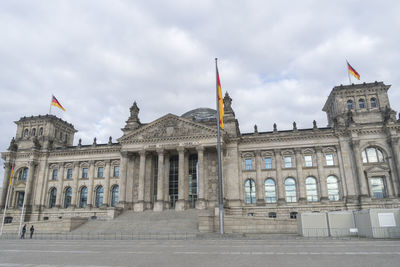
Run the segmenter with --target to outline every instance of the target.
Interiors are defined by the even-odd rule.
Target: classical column
[[[56,202],[55,206],[58,208],[60,208],[62,203],[61,199],[63,194],[62,195],[63,189],[64,171],[64,163],[61,163],[60,165],[60,169],[57,177],[58,181],[57,182],[57,191]]]
[[[158,161],[157,186],[157,200],[154,206],[153,210],[156,211],[162,211],[164,208],[164,177],[165,173],[164,166],[164,150],[162,149],[158,149],[160,150],[157,150],[158,157]]]
[[[179,162],[178,179],[178,200],[175,205],[175,209],[178,211],[181,211],[185,209],[185,168],[184,164],[185,160],[185,151],[184,147],[178,147]]]
[[[0,203],[0,209],[3,209],[5,205],[7,192],[9,183],[9,179],[11,174],[12,164],[9,162],[5,162],[4,165],[4,174],[2,188]]]
[[[263,179],[261,171],[262,167],[261,160],[261,151],[259,150],[258,149],[255,153],[255,157],[256,177],[256,199],[257,205],[265,205],[264,190],[263,191],[264,187]]]
[[[26,200],[25,206],[26,208],[30,208],[32,207],[32,203],[31,199],[34,176],[35,168],[36,165],[34,161],[30,161],[28,164],[28,175],[26,183],[25,194],[25,202]]]
[[[400,161],[399,142],[399,138],[397,137],[391,137],[389,141],[393,156],[394,166],[392,173],[393,175],[393,193],[395,197],[400,196]]]
[[[74,162],[73,165],[73,175],[72,173],[73,185],[71,201],[71,206],[75,208],[75,207],[79,207],[79,194],[78,190],[79,190],[78,186],[79,180],[79,162]]]
[[[295,150],[296,162],[296,172],[299,190],[299,202],[305,202],[306,200],[306,196],[305,183],[302,170],[302,156],[300,148]]]
[[[94,190],[96,190],[92,187],[94,187],[94,180],[95,170],[94,161],[89,161],[89,179],[88,194],[87,203],[87,207],[90,208],[94,206],[93,203],[94,202],[93,199]]]
[[[164,159],[165,164],[164,177],[165,175],[164,186],[164,207],[168,209],[170,208],[169,195],[169,169],[170,157],[168,153],[165,153],[165,161]]]
[[[138,193],[138,202],[134,204],[134,210],[137,211],[144,211],[144,203],[145,177],[146,169],[145,171],[146,156],[146,152],[145,150],[141,150],[139,153],[140,157],[139,170],[139,174]]]
[[[110,160],[106,160],[105,163],[105,167],[104,171],[105,175],[104,194],[103,201],[103,207],[108,207],[109,203],[110,203],[109,199],[110,183],[110,166],[111,162]]]
[[[198,193],[198,198],[196,202],[196,208],[199,209],[206,209],[205,192],[204,172],[204,147],[199,145],[196,149],[198,154],[198,172],[197,170],[198,176],[198,190],[197,195]]]
[[[277,150],[274,150],[275,158],[276,176],[277,194],[278,204],[281,205],[285,204],[285,190],[284,177],[282,177],[282,159],[281,152],[278,148]]]
[[[129,152],[121,152],[120,167],[119,178],[120,182],[119,187],[119,201],[118,206],[124,208],[126,204],[126,191],[127,173],[128,153]]]
[[[353,154],[356,167],[356,173],[359,187],[360,197],[367,197],[368,195],[368,188],[366,179],[364,176],[362,169],[362,165],[361,154],[359,146],[360,141],[358,140],[352,140],[351,145],[353,149]]]
[[[319,189],[320,195],[320,199],[321,201],[325,201],[328,200],[327,186],[327,182],[326,181],[327,177],[325,177],[323,169],[324,164],[322,151],[322,147],[316,147],[317,166],[318,178],[320,187]]]

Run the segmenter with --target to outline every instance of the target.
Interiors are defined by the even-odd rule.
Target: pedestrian
[[[30,229],[30,238],[31,240],[34,232],[34,226],[32,225]]]
[[[22,229],[21,238],[20,236],[21,239],[25,239],[26,228],[26,224],[25,224]]]

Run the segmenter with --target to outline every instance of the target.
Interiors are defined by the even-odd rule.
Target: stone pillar
[[[317,167],[318,177],[319,183],[320,201],[326,201],[328,200],[327,185],[327,180],[326,182],[327,177],[325,177],[323,168],[324,164],[324,160],[322,151],[322,147],[316,147]]]
[[[26,183],[25,194],[25,206],[26,208],[30,208],[32,207],[32,203],[31,199],[33,183],[34,178],[35,166],[36,166],[35,162],[31,161],[28,164],[28,175]]]
[[[94,188],[94,184],[95,166],[94,167],[95,162],[93,161],[89,161],[89,180],[88,193],[87,204],[87,208],[90,208],[94,206],[93,204],[94,202],[93,197],[95,188],[94,190],[93,186]]]
[[[178,147],[179,161],[179,168],[178,173],[179,171],[178,178],[178,200],[175,205],[175,210],[180,211],[185,210],[185,168],[184,164],[185,160],[185,151],[184,147]]]
[[[163,149],[159,149],[158,151],[157,149],[158,159],[158,164],[157,183],[157,200],[155,204],[154,205],[154,211],[162,211],[164,208],[164,179],[165,175],[164,158],[164,151]]]
[[[73,185],[71,201],[71,205],[73,208],[78,207],[79,207],[79,190],[78,186],[79,182],[79,162],[74,162],[73,165],[73,173],[72,177],[73,181]]]
[[[62,195],[63,189],[64,171],[64,163],[61,163],[60,166],[59,172],[57,178],[57,191],[56,202],[55,206],[58,208],[60,208],[62,203],[61,199],[63,194]]]
[[[261,151],[257,150],[255,153],[255,157],[256,177],[256,202],[258,206],[265,205],[264,187],[263,179],[261,171],[262,167],[261,156]]]
[[[4,165],[4,174],[2,188],[0,203],[0,209],[3,209],[5,206],[6,199],[9,182],[9,179],[11,174],[12,164],[9,162],[5,162]]]
[[[295,151],[296,161],[296,172],[299,190],[299,202],[302,203],[306,202],[306,196],[305,183],[302,170],[302,155],[300,149],[296,149]]]
[[[393,176],[393,193],[395,197],[400,196],[400,159],[399,142],[399,138],[397,137],[391,137],[389,141],[390,141],[390,146],[392,151],[394,164],[393,163],[394,167],[392,171]]]
[[[127,170],[128,156],[128,152],[121,152],[120,167],[119,178],[120,182],[119,189],[119,201],[118,206],[124,208],[126,204],[126,194],[127,174]]]
[[[196,149],[198,154],[198,190],[197,195],[198,193],[198,198],[196,202],[196,208],[199,209],[204,209],[206,208],[205,191],[204,171],[204,147],[199,145]]]
[[[277,194],[278,204],[281,205],[285,204],[285,190],[284,177],[282,177],[282,159],[281,152],[278,148],[277,150],[274,150],[275,158],[276,176]]]
[[[361,154],[359,146],[360,141],[358,140],[352,140],[351,144],[353,152],[354,162],[355,160],[356,173],[359,187],[360,197],[368,197],[368,187],[366,179],[364,176],[362,169],[362,165]]]
[[[144,202],[145,182],[145,176],[146,172],[145,168],[146,158],[146,152],[145,150],[141,150],[139,153],[140,157],[139,170],[139,174],[138,193],[138,202],[134,204],[134,210],[137,211],[144,211]]]
[[[168,209],[170,208],[169,197],[169,164],[170,160],[169,155],[168,153],[165,153],[165,161],[164,159],[165,165],[164,164],[165,168],[164,173],[165,178],[164,183],[164,207]]]
[[[106,160],[105,163],[105,170],[104,168],[105,176],[104,194],[103,201],[103,207],[108,207],[108,206],[110,202],[109,198],[110,192],[110,168],[111,162],[110,160]]]

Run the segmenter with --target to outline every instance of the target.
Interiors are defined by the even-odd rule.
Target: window
[[[376,98],[371,98],[370,100],[370,104],[371,108],[376,108],[377,107],[377,103]]]
[[[67,177],[65,178],[69,179],[72,179],[72,169],[70,168],[68,169],[67,170]]]
[[[333,166],[334,164],[333,154],[325,154],[326,165],[329,166]]]
[[[113,173],[113,177],[119,177],[119,166],[114,166]]]
[[[79,207],[81,208],[85,208],[87,205],[87,195],[88,191],[87,187],[83,187],[80,191],[80,196]]]
[[[4,223],[7,224],[8,224],[12,223],[13,217],[7,216],[9,217],[5,217]]]
[[[65,190],[64,201],[64,208],[68,208],[71,204],[72,194],[72,189],[71,187],[67,187]]]
[[[33,128],[32,131],[32,136],[36,136],[36,128]]]
[[[265,180],[265,199],[266,203],[275,203],[276,201],[276,193],[275,184],[274,180],[269,178]]]
[[[245,183],[245,203],[248,204],[255,204],[256,202],[256,198],[255,183],[253,179],[247,179]]]
[[[245,170],[252,170],[252,159],[245,159]]]
[[[288,156],[285,156],[284,159],[285,168],[292,168],[292,157]]]
[[[28,172],[28,168],[24,168],[19,172],[18,179],[18,180],[22,181],[26,181],[27,179]]]
[[[42,136],[43,134],[43,128],[42,126],[39,130],[39,136]]]
[[[82,178],[88,178],[88,168],[83,168],[82,171]]]
[[[272,159],[271,157],[267,157],[263,160],[265,160],[265,169],[272,169]]]
[[[367,147],[362,153],[363,164],[364,163],[371,163],[384,162],[384,157],[382,151],[374,147]]]
[[[329,176],[327,179],[327,185],[328,195],[328,199],[332,201],[338,201],[339,199],[339,192],[338,179],[334,176]]]
[[[52,180],[56,180],[57,178],[58,173],[58,169],[54,169],[52,173]]]
[[[306,191],[307,201],[312,202],[318,201],[317,185],[316,180],[316,179],[312,177],[308,177],[306,180]]]
[[[364,109],[365,107],[365,103],[364,99],[359,99],[359,107],[360,109]]]
[[[98,167],[97,177],[100,178],[104,177],[103,176],[103,172],[104,168],[102,167]]]
[[[95,206],[97,207],[101,207],[103,204],[103,196],[104,190],[102,186],[98,186],[96,189],[95,200]]]
[[[306,155],[305,157],[304,155],[305,166],[307,167],[311,167],[313,166],[312,157],[311,155]]]
[[[374,198],[384,198],[386,197],[385,192],[385,188],[383,178],[379,177],[374,177],[376,178],[371,178],[369,179],[371,188],[372,196]]]
[[[296,188],[296,184],[294,179],[292,178],[287,178],[285,181],[285,186],[286,202],[295,202],[297,201]]]
[[[24,131],[24,137],[28,137],[29,135],[29,131],[30,130],[26,129]]]
[[[23,192],[17,192],[17,208],[21,207],[23,206],[24,198],[25,193]]]
[[[347,106],[348,110],[352,110],[354,108],[353,103],[353,101],[352,100],[348,100],[347,102]]]
[[[297,217],[297,212],[290,212],[290,219],[296,219]]]
[[[49,208],[53,208],[55,206],[56,202],[57,190],[56,188],[52,188],[50,191],[49,200]]]
[[[276,218],[277,217],[276,212],[269,212],[268,215],[269,218]]]
[[[118,195],[119,187],[118,185],[114,185],[112,188],[111,206],[114,207],[116,207],[118,203]]]

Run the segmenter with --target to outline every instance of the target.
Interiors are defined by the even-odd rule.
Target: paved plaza
[[[104,266],[210,266],[294,266],[298,267],[327,266],[360,266],[364,267],[371,266],[400,266],[400,240],[308,240],[303,239],[281,240],[272,240],[268,239],[260,240],[217,239],[199,240],[111,240],[31,240],[0,240],[0,267],[16,267],[39,266],[43,267],[64,266]]]

